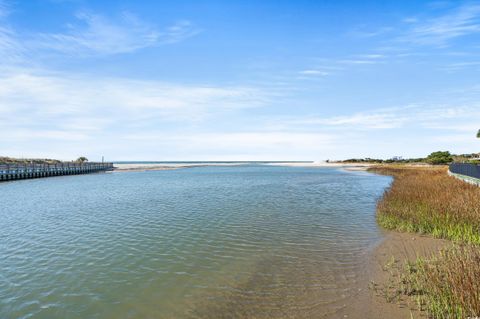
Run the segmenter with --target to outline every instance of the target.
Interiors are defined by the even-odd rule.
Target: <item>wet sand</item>
[[[425,315],[419,312],[412,303],[409,304],[404,297],[400,302],[392,303],[388,303],[381,290],[382,285],[387,284],[390,276],[389,272],[385,270],[385,265],[394,259],[396,264],[400,266],[404,264],[406,260],[413,261],[419,256],[429,256],[442,248],[452,244],[448,241],[414,234],[393,232],[385,232],[387,237],[373,250],[372,257],[366,266],[369,285],[363,291],[359,293],[358,297],[345,307],[343,318],[356,318],[360,319],[364,318],[377,319],[390,318],[394,319],[413,318],[425,318]],[[372,289],[375,285],[378,289]]]
[[[258,274],[234,290],[213,298],[214,302],[204,301],[195,307],[195,311],[191,313],[191,318],[247,318],[251,319],[284,318],[318,318],[333,319],[342,318],[365,319],[400,319],[425,318],[424,314],[415,309],[415,305],[404,300],[394,303],[388,303],[380,288],[389,282],[389,272],[385,270],[385,265],[394,258],[398,266],[403,265],[406,260],[414,261],[419,256],[428,256],[451,243],[447,241],[422,236],[404,233],[386,232],[386,237],[378,246],[374,247],[362,273],[363,277],[358,277],[352,287],[344,287],[346,296],[333,300],[327,301],[325,292],[308,290],[303,291],[277,291],[273,282],[260,275],[270,270],[273,260],[266,260],[258,265]],[[319,269],[298,267],[296,270],[288,269],[290,275],[282,279],[301,282],[308,281],[312,284],[316,284]],[[272,287],[267,295],[262,295],[260,299],[253,292],[260,290],[265,292],[265,287]],[[337,273],[337,280],[345,274]],[[349,295],[353,287],[357,292]],[[269,302],[269,307],[265,308],[265,302]],[[379,289],[372,289],[375,283]],[[329,289],[327,284],[323,289]]]

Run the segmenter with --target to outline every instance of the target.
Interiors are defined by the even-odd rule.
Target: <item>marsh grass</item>
[[[413,262],[402,264],[390,261],[385,267],[390,279],[381,290],[389,302],[400,302],[405,296],[410,301],[414,301],[419,309],[424,311],[432,318],[469,318],[480,316],[480,188],[466,183],[449,176],[446,168],[416,168],[401,166],[381,166],[373,169],[375,172],[393,176],[394,180],[391,186],[384,194],[378,205],[377,218],[380,225],[388,229],[428,234],[434,237],[449,239],[457,242],[451,247],[425,257],[419,257]]]
[[[394,176],[394,180],[391,186],[384,194],[377,207],[377,219],[379,224],[386,229],[427,234],[437,238],[443,238],[467,243],[480,244],[480,187],[466,183],[448,175],[446,167],[433,167],[423,168],[391,165],[375,167],[373,171],[382,174]]]
[[[375,288],[385,297],[388,302],[405,302],[404,297],[408,298],[411,308],[416,308],[425,312],[429,318],[471,318],[480,316],[480,251],[477,247],[469,245],[456,245],[426,257],[419,257],[413,262],[407,262],[403,265],[399,263],[390,263],[386,265],[384,270],[389,272],[389,280],[385,285]]]

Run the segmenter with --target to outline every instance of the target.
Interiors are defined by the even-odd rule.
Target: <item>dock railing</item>
[[[73,162],[59,162],[61,163],[49,164],[36,164],[32,163],[20,164],[0,164],[0,181],[45,177],[65,175],[84,174],[112,170],[113,168],[113,163],[91,162],[85,162],[81,163]]]

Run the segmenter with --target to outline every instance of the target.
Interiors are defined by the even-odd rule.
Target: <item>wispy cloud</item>
[[[354,37],[359,38],[371,38],[381,36],[383,36],[394,31],[394,27],[382,27],[372,30],[367,30],[364,25],[363,27],[358,27],[354,30],[350,31],[348,34]]]
[[[368,53],[366,54],[359,54],[347,56],[343,58],[333,59],[321,59],[321,63],[318,63],[314,66],[305,69],[298,72],[302,79],[309,78],[315,78],[328,76],[334,74],[340,73],[340,71],[351,70],[352,67],[357,66],[364,66],[380,64],[386,63],[388,56],[384,54],[376,53]]]
[[[83,12],[76,15],[77,22],[69,25],[67,30],[63,33],[47,34],[41,34],[33,38],[31,46],[58,51],[64,53],[76,55],[107,55],[132,52],[143,48],[165,44],[170,44],[182,41],[199,33],[199,29],[189,21],[185,20],[178,21],[164,29],[160,29],[152,25],[141,20],[136,16],[128,12],[123,12],[117,19],[113,19],[94,13]]]
[[[380,111],[375,112],[365,113],[358,113],[350,115],[329,117],[326,118],[322,117],[316,117],[314,116],[306,118],[294,120],[289,124],[312,126],[323,126],[324,128],[331,127],[338,127],[347,128],[345,127],[360,129],[388,129],[401,127],[408,119],[404,116],[398,116],[397,112]]]
[[[21,59],[22,52],[23,50],[22,46],[18,40],[17,35],[13,28],[8,25],[7,17],[9,16],[10,12],[10,8],[4,1],[0,0],[0,65],[5,65],[17,62]]]
[[[475,104],[455,106],[443,105],[412,104],[400,107],[385,108],[346,115],[329,117],[313,116],[304,117],[283,121],[283,127],[298,127],[320,129],[332,129],[336,128],[340,129],[359,130],[377,130],[400,129],[410,127],[417,128],[435,128],[456,129],[462,126],[457,125],[452,125],[451,121],[454,120],[456,124],[461,120],[467,126],[471,128],[480,118],[480,105]]]
[[[300,75],[305,76],[316,76],[314,77],[323,76],[328,76],[330,73],[326,71],[317,69],[307,69],[299,72]]]
[[[166,149],[173,148],[177,150],[176,156],[180,155],[184,158],[188,158],[193,154],[197,154],[196,160],[200,159],[233,160],[250,160],[254,158],[261,160],[271,160],[276,158],[282,160],[300,160],[308,158],[308,153],[321,153],[334,148],[337,138],[334,134],[313,132],[309,133],[302,133],[291,131],[274,131],[257,130],[248,132],[242,131],[212,132],[198,133],[194,134],[181,132],[166,137],[164,132],[156,131],[141,133],[133,133],[120,137],[130,142],[150,144],[154,143]],[[285,149],[289,149],[289,155],[285,155]]]
[[[5,17],[9,14],[10,10],[8,5],[2,0],[0,0],[0,19],[4,18]]]
[[[26,63],[40,56],[42,52],[56,52],[62,55],[79,57],[102,56],[125,53],[130,53],[148,47],[173,44],[185,40],[198,34],[202,31],[188,20],[180,20],[162,29],[143,21],[132,13],[124,12],[118,17],[114,19],[98,14],[84,12],[76,14],[76,21],[68,25],[64,33],[39,33],[25,31],[20,34],[9,25],[8,17],[10,12],[9,6],[0,0],[0,66],[10,66],[14,63]]]
[[[192,86],[152,81],[142,81],[117,78],[92,78],[88,76],[79,76],[73,77],[66,74],[55,74],[41,75],[29,73],[17,73],[0,77],[0,140],[9,130],[37,128],[39,132],[58,130],[87,134],[95,130],[103,131],[113,124],[124,129],[130,127],[147,127],[171,121],[183,123],[191,123],[212,115],[237,109],[257,107],[262,106],[267,98],[259,89],[243,87]],[[40,122],[43,127],[38,127]]]
[[[341,60],[337,62],[341,64],[353,65],[376,64],[381,63],[381,61],[370,59],[344,59],[346,60]]]
[[[141,81],[118,78],[92,78],[88,76],[72,76],[62,73],[33,74],[24,72],[0,77],[0,142],[4,151],[21,155],[21,145],[30,145],[28,154],[39,156],[54,148],[58,157],[67,158],[74,156],[79,149],[97,153],[110,152],[122,159],[139,158],[148,159],[162,149],[162,158],[248,160],[253,158],[269,160],[274,159],[305,159],[312,152],[320,153],[335,146],[335,135],[325,132],[296,132],[292,130],[269,130],[260,123],[255,123],[250,129],[245,126],[240,127],[227,121],[240,112],[270,105],[268,93],[256,88],[242,87],[185,85],[150,81]],[[219,119],[226,121],[223,128],[216,123]],[[291,157],[285,157],[285,149],[291,150]],[[134,155],[127,150],[138,148]]]
[[[5,25],[2,25],[0,20],[0,65],[14,62],[20,59],[22,48],[16,40],[14,31],[9,27]]]
[[[480,66],[480,61],[468,61],[464,62],[459,62],[451,63],[441,68],[448,71],[456,71],[466,69],[470,69],[474,68],[478,69]]]
[[[429,45],[446,46],[450,40],[480,32],[480,5],[476,3],[468,3],[455,8],[451,10],[447,13],[433,18],[414,20],[410,21],[411,27],[406,34],[400,37],[400,40],[416,44]]]
[[[179,42],[196,35],[202,31],[202,30],[195,26],[191,21],[185,20],[181,20],[168,27],[162,32],[160,34],[160,39],[159,39],[161,43],[174,43]]]
[[[418,54],[418,46],[426,46],[440,48],[450,47],[454,41],[460,38],[475,35],[480,33],[480,3],[473,1],[463,2],[440,1],[438,2],[432,2],[426,5],[426,10],[417,15],[404,17],[397,21],[393,21],[391,25],[376,28],[363,25],[348,33],[349,34],[359,39],[376,37],[376,40],[382,45],[384,50],[395,52],[404,51],[406,55]],[[367,64],[373,63],[367,61],[352,59],[352,61]]]

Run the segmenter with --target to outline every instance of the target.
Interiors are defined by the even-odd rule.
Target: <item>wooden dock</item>
[[[89,162],[80,163],[70,162],[61,162],[63,163],[51,164],[0,164],[0,181],[9,181],[22,179],[26,179],[46,177],[68,175],[85,174],[113,170],[113,163]]]

